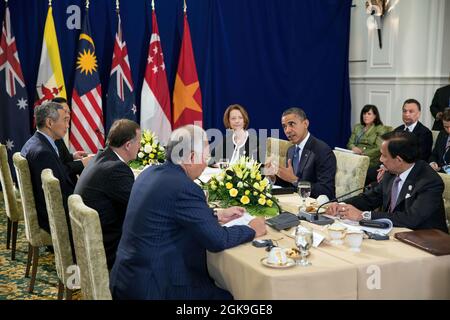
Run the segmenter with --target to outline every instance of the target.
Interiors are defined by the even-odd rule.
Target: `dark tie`
[[[410,132],[409,128],[406,126],[405,127],[404,131],[406,132]]]
[[[296,174],[298,169],[300,160],[299,157],[299,153],[300,147],[297,145],[296,145],[293,157],[292,164],[294,172],[294,174]]]
[[[399,184],[401,180],[402,179],[398,176],[396,176],[392,185],[391,192],[391,199],[390,203],[389,212],[391,212],[392,213],[396,205],[398,197],[399,191]]]

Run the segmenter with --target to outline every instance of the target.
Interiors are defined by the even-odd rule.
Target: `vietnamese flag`
[[[184,12],[184,27],[182,43],[179,60],[175,83],[173,97],[173,128],[175,129],[181,126],[189,124],[194,124],[202,126],[202,102],[200,86],[197,73],[193,51],[189,26],[186,12]]]

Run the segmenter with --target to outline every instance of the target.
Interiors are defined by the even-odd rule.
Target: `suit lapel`
[[[59,158],[59,156],[52,145],[50,143],[46,137],[42,134],[37,131],[36,131],[35,135],[36,135],[38,139],[42,142]]]
[[[399,206],[404,200],[405,202],[406,196],[407,194],[411,195],[413,193],[415,185],[415,181],[417,181],[416,177],[418,172],[420,168],[419,169],[420,164],[416,162],[416,163],[403,184],[402,188],[399,193],[395,207]]]
[[[300,177],[301,177],[304,169],[306,165],[309,160],[311,154],[311,150],[312,140],[313,138],[311,134],[310,136],[303,150],[302,149],[302,154],[297,172],[297,176]]]

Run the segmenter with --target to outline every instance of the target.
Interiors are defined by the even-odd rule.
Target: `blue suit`
[[[113,298],[118,299],[223,299],[232,298],[229,293],[215,286],[207,271],[206,250],[218,252],[252,240],[255,235],[254,230],[246,226],[222,227],[207,204],[203,191],[187,175],[182,167],[167,161],[165,164],[148,168],[140,174],[132,188],[115,263],[111,272],[110,285]]]
[[[330,147],[324,142],[310,135],[302,153],[299,165],[295,174],[300,180],[310,181],[311,185],[311,197],[316,198],[320,195],[326,195],[330,199],[335,198],[335,186],[336,164],[336,158]],[[291,146],[287,151],[287,162],[290,158],[293,164],[294,158],[295,146]],[[276,183],[283,186],[292,186],[292,184],[277,177]]]
[[[74,186],[66,168],[59,157],[55,150],[45,136],[38,132],[34,132],[36,133],[26,142],[21,151],[21,155],[27,159],[29,165],[34,196],[39,226],[48,232],[50,232],[48,217],[43,189],[42,188],[41,174],[42,170],[49,168],[53,171],[53,175],[59,180],[61,189],[63,203],[65,210],[69,226],[70,226],[68,215],[67,200],[68,196],[72,194],[74,190]]]

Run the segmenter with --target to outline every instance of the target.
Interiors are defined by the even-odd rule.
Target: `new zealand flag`
[[[13,177],[15,180],[15,170],[13,169],[12,158],[13,153],[19,152],[24,144],[30,136],[30,125],[29,106],[23,74],[21,69],[19,57],[13,32],[11,28],[10,11],[6,6],[0,43],[0,143],[5,144],[8,152],[8,159]]]
[[[116,34],[109,85],[107,96],[106,123],[106,129],[108,133],[113,122],[118,119],[125,118],[136,121],[136,113],[137,111],[135,103],[133,84],[126,43],[123,37],[121,25],[120,15],[118,12],[118,29]]]

